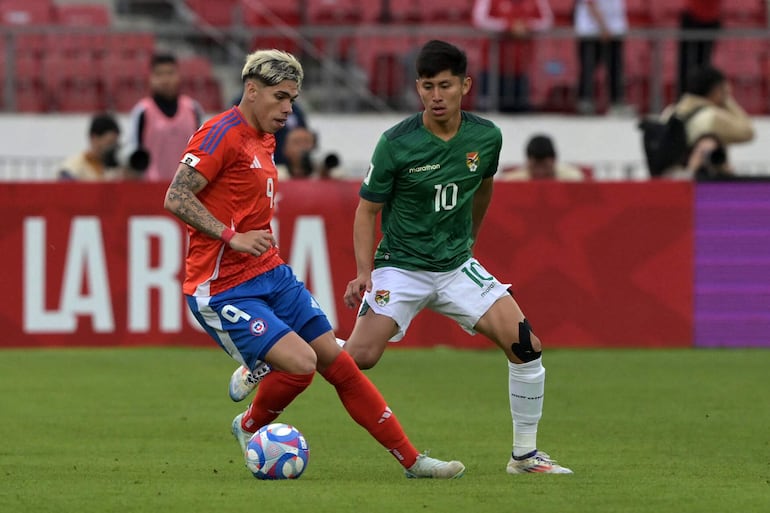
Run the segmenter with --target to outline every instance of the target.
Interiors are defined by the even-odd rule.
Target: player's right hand
[[[346,306],[350,308],[357,308],[361,303],[363,294],[371,290],[372,288],[371,275],[368,273],[359,275],[348,283],[343,299]]]
[[[234,250],[251,254],[255,256],[259,256],[277,244],[272,233],[268,230],[252,230],[244,233],[236,233],[230,241],[229,245]]]

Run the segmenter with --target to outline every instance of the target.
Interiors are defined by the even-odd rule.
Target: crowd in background
[[[678,28],[686,34],[676,45],[674,101],[661,112],[652,113],[664,122],[675,114],[687,122],[687,151],[672,168],[659,175],[672,178],[704,176],[698,155],[725,155],[721,170],[734,172],[728,157],[727,146],[753,140],[754,130],[740,96],[734,97],[727,72],[713,66],[715,34],[725,26],[721,17],[726,4],[721,0],[690,0],[642,3],[628,0],[574,0],[570,2],[569,23],[574,38],[558,41],[572,47],[576,60],[573,112],[580,115],[608,114],[628,117],[646,114],[626,98],[627,36],[642,13],[666,8],[675,13]],[[125,144],[119,144],[120,128],[108,109],[98,109],[89,130],[87,148],[63,162],[58,176],[64,179],[136,179],[168,182],[175,169],[175,155],[202,121],[206,109],[190,87],[188,66],[169,53],[153,53],[145,86],[150,92],[144,97],[135,97]],[[472,26],[490,36],[479,52],[474,40],[466,49],[475,71],[474,94],[486,101],[477,101],[468,109],[504,113],[538,113],[540,105],[533,101],[532,71],[538,58],[537,39],[564,24],[564,0],[466,0],[460,15],[454,14],[461,1],[434,6],[430,15],[439,20],[465,15]],[[318,136],[299,107],[286,128],[277,134],[276,161],[283,178],[343,178],[349,175],[336,152],[318,156]],[[582,165],[566,173],[566,163],[557,162],[555,148],[570,141],[554,141],[550,134],[529,134],[533,136],[522,151],[524,164],[514,174],[510,168],[500,170],[501,179],[533,178],[591,179],[591,169]],[[709,74],[719,84],[718,93],[704,89],[704,81],[693,84],[688,81],[699,72]],[[374,21],[385,23],[409,22],[410,17],[382,10]],[[356,18],[342,16],[343,3],[327,2],[331,8],[339,7],[338,18],[343,25]],[[20,18],[1,13],[4,23],[16,23]],[[404,67],[404,87],[408,87],[411,69]],[[545,160],[553,160],[542,173],[535,169]],[[597,102],[598,96],[606,96],[607,107]],[[425,2],[414,2],[414,9],[424,9]],[[61,23],[65,23],[66,9],[61,9]],[[493,44],[499,45],[497,53],[489,51]],[[123,103],[132,94],[120,94]],[[210,14],[200,12],[202,21]],[[696,146],[711,148],[696,151]]]

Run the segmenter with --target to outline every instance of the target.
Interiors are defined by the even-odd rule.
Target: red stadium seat
[[[106,102],[109,109],[121,112],[129,111],[141,97],[145,95],[147,91],[149,76],[149,58],[133,56],[120,52],[107,54],[102,62],[102,75],[104,82]]]
[[[105,27],[111,25],[110,11],[107,5],[101,4],[61,4],[56,7],[56,20],[59,25],[66,26]]]
[[[239,6],[239,0],[220,0],[215,2],[211,0],[186,0],[187,5],[201,20],[207,24],[218,27],[226,27],[231,25],[236,21],[237,9]]]
[[[441,1],[423,0],[419,2],[421,13],[421,21],[431,23],[448,23],[469,25],[472,16],[473,0],[445,0]]]
[[[120,55],[124,57],[144,59],[148,61],[155,50],[155,37],[153,33],[149,32],[111,32],[108,37],[106,47],[107,53]]]
[[[105,33],[72,31],[65,32],[57,32],[49,34],[46,39],[46,54],[57,53],[72,56],[86,56],[93,59],[99,59],[107,52],[108,46],[108,37]]]
[[[247,26],[278,26],[282,24],[294,27],[300,25],[301,19],[300,4],[298,0],[241,0],[240,5],[242,11],[243,23]]]
[[[722,19],[724,27],[741,27],[745,28],[754,27],[767,27],[767,5],[765,0],[731,0],[722,3]]]
[[[53,5],[50,0],[2,0],[0,3],[0,25],[47,25],[53,23],[55,14]]]
[[[24,57],[29,57],[35,59],[42,59],[48,48],[48,43],[46,35],[44,32],[19,32],[14,37],[17,55]]]
[[[573,41],[568,39],[553,40],[549,39],[536,39],[534,43],[535,55],[533,62],[535,67],[530,74],[530,96],[533,106],[538,110],[546,111],[569,112],[574,110],[578,68],[576,52]]]
[[[361,6],[362,2],[355,0],[307,0],[307,8],[306,13],[308,25],[321,25],[350,24],[359,22],[363,20],[366,10]]]
[[[649,2],[651,24],[656,27],[675,27],[679,26],[680,20],[680,15],[683,8],[685,0],[666,0],[660,1]]]
[[[649,0],[626,0],[626,8],[628,20],[631,27],[646,27],[652,24],[652,12]]]
[[[200,103],[206,112],[217,112],[221,110],[222,106],[221,90],[219,82],[213,74],[211,63],[208,59],[201,57],[189,57],[179,60],[179,68],[181,72],[181,86],[182,92],[192,97]]]
[[[425,37],[407,36],[370,36],[362,33],[355,38],[352,47],[352,52],[358,65],[366,74],[369,91],[394,106],[399,106],[405,95],[412,91],[406,91],[407,73],[411,77],[409,60],[424,41]]]
[[[390,21],[396,23],[418,23],[422,22],[423,12],[420,5],[420,0],[389,0],[390,16]]]
[[[16,110],[20,112],[43,112],[48,110],[48,106],[43,85],[43,80],[40,71],[40,61],[34,58],[21,56],[16,57],[13,75],[13,83],[15,98]]]
[[[100,71],[94,64],[93,60],[86,55],[67,55],[56,53],[50,53],[43,61],[42,65],[43,69],[57,70],[57,73],[43,73],[44,85],[46,96],[51,102],[51,109],[62,112],[91,112],[105,109],[104,94]]]

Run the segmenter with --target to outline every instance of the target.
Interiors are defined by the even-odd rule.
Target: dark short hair
[[[552,140],[548,135],[539,134],[530,138],[526,146],[526,157],[538,160],[549,158],[556,158],[556,151]]]
[[[93,117],[89,128],[89,136],[100,136],[106,134],[104,133],[113,132],[120,133],[120,129],[118,123],[112,115],[105,113],[98,114]]]
[[[416,62],[416,69],[418,77],[424,77],[428,78],[436,76],[443,71],[448,70],[455,76],[465,77],[467,70],[467,58],[465,53],[457,47],[444,41],[436,40],[431,40],[423,46],[418,55]]]
[[[694,95],[703,96],[708,96],[718,86],[726,81],[725,75],[719,70],[711,66],[707,66],[695,69],[689,74],[687,82],[687,92]]]
[[[164,64],[172,64],[176,65],[177,61],[176,57],[172,54],[168,53],[157,53],[153,54],[150,60],[150,70],[154,69],[156,66]]]

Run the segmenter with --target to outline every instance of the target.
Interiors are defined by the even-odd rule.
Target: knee
[[[374,367],[379,359],[378,355],[364,348],[352,346],[351,344],[345,344],[344,350],[349,353],[355,362],[359,369],[364,370],[370,369]]]
[[[292,374],[311,374],[316,371],[317,357],[313,351],[308,351],[294,357],[288,366],[284,370]]]
[[[542,345],[538,337],[532,332],[532,328],[526,318],[518,324],[518,340],[510,346],[511,352],[517,359],[523,363],[535,360],[541,356],[542,349]]]

